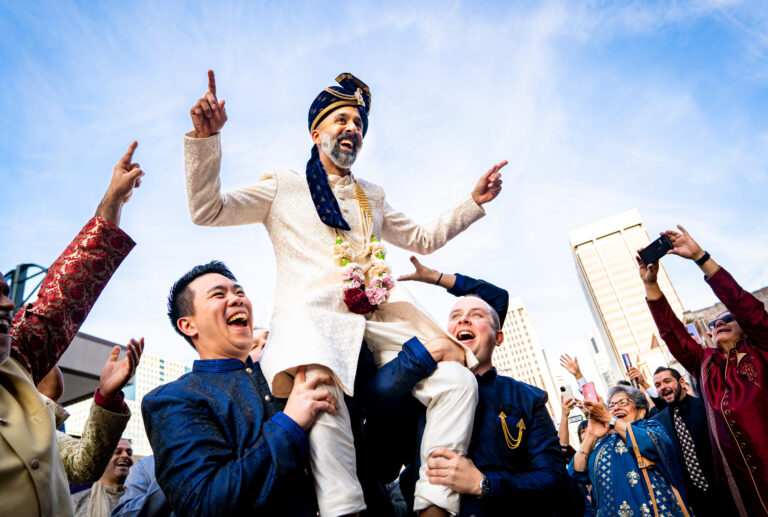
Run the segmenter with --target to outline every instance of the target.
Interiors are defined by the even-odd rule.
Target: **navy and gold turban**
[[[308,117],[308,127],[310,132],[317,128],[318,124],[329,114],[336,109],[346,106],[351,106],[357,108],[363,121],[363,135],[365,136],[368,126],[368,115],[370,111],[371,99],[370,91],[367,85],[350,73],[342,73],[336,79],[340,86],[330,86],[319,93],[310,107]]]
[[[319,93],[310,107],[308,117],[308,127],[310,132],[316,129],[320,122],[336,109],[346,106],[357,107],[363,122],[363,137],[366,133],[368,128],[368,115],[370,111],[371,99],[370,91],[367,85],[350,73],[342,73],[336,79],[340,86],[330,86]],[[307,163],[306,172],[309,189],[318,215],[324,224],[342,230],[349,231],[350,227],[343,217],[327,178],[327,174],[320,160],[317,146],[313,146],[310,159]]]

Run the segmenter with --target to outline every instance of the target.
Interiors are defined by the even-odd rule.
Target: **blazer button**
[[[753,465],[753,466],[750,467],[750,469],[754,472],[758,471],[757,470],[757,467]]]
[[[34,469],[38,469],[40,465],[40,461],[39,460],[35,458],[36,459],[31,460],[30,465],[31,468]]]
[[[265,401],[270,402],[272,401],[272,397],[269,395],[267,395],[264,397]]]
[[[724,411],[726,415],[730,415],[731,414],[731,410],[727,409]]]
[[[4,426],[7,425],[8,425],[8,421],[4,418],[0,418],[0,425]]]
[[[303,471],[304,475],[309,476],[309,470],[306,468],[304,468]]]
[[[746,443],[742,441],[741,443],[740,441],[740,444],[742,448],[746,448]]]
[[[249,367],[245,369],[245,370],[247,374],[250,374],[254,371]]]

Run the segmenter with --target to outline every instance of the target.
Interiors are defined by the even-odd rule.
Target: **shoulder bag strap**
[[[640,453],[635,439],[631,424],[627,424],[627,428],[626,432],[631,440],[634,453],[639,467],[642,473],[648,489],[653,507],[655,516],[659,517],[659,513],[654,492],[654,489],[647,472],[648,462]]]

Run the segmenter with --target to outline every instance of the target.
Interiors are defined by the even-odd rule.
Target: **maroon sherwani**
[[[647,302],[662,337],[676,359],[689,371],[697,377],[706,407],[718,481],[729,485],[740,514],[749,517],[768,516],[768,316],[762,303],[738,285],[726,270],[721,268],[707,280],[716,295],[738,322],[747,337],[739,342],[726,354],[718,349],[704,348],[695,342],[683,324],[675,315],[665,297]]]
[[[66,349],[112,274],[134,245],[133,241],[114,224],[99,217],[93,217],[49,269],[35,302],[19,308],[9,332],[11,337],[11,355],[0,367],[0,485],[2,492],[0,499],[0,515],[17,517],[72,516],[72,508],[65,470],[59,452],[56,439],[53,407],[45,404],[35,386],[53,367]]]

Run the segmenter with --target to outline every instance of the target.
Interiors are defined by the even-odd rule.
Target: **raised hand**
[[[577,402],[578,402],[575,398],[571,398],[565,399],[561,396],[562,407],[561,408],[562,414],[561,412],[561,417],[563,420],[567,419],[572,409],[577,406]]]
[[[114,167],[112,177],[108,188],[96,212],[96,216],[98,216],[109,220],[118,225],[122,207],[131,197],[134,189],[141,185],[141,177],[145,175],[138,163],[132,162],[133,155],[138,145],[137,141],[133,141],[129,146],[126,152]]]
[[[659,262],[657,261],[650,264],[646,266],[638,255],[635,257],[638,264],[640,277],[645,285],[657,285],[657,278],[659,267]],[[638,253],[642,250],[641,249],[637,249]]]
[[[499,171],[509,163],[506,160],[495,165],[481,176],[472,193],[472,197],[478,205],[484,204],[496,198],[501,191],[502,187],[501,173]]]
[[[639,385],[644,389],[647,389],[651,386],[647,382],[644,376],[640,370],[633,366],[628,371],[628,375],[630,380],[637,380]]]
[[[436,283],[440,275],[438,271],[429,268],[420,263],[420,262],[415,256],[411,256],[410,259],[415,268],[414,272],[410,274],[398,277],[397,281],[419,281],[427,283]]]
[[[560,363],[563,368],[574,376],[577,380],[584,377],[581,373],[577,358],[575,357],[571,358],[568,354],[564,354],[560,356]]]
[[[127,347],[126,357],[122,360],[118,361],[121,349],[119,346],[114,346],[108,359],[100,374],[100,383],[99,390],[102,395],[108,398],[115,398],[118,394],[134,375],[142,354],[144,346],[144,339],[143,337],[138,340],[131,339]]]
[[[306,431],[310,429],[319,413],[325,411],[335,415],[337,406],[337,402],[333,395],[327,389],[319,388],[320,384],[332,384],[332,380],[329,374],[322,372],[318,372],[310,379],[306,380],[306,366],[300,366],[294,380],[294,385],[283,412]]]
[[[674,248],[666,253],[670,254],[675,254],[688,259],[697,260],[703,256],[705,252],[680,224],[676,226],[681,232],[677,232],[670,230],[664,232],[669,238]]]
[[[215,76],[213,70],[208,70],[208,91],[190,109],[190,114],[197,138],[207,138],[214,134],[219,132],[227,121],[227,117],[224,100],[217,100]]]

